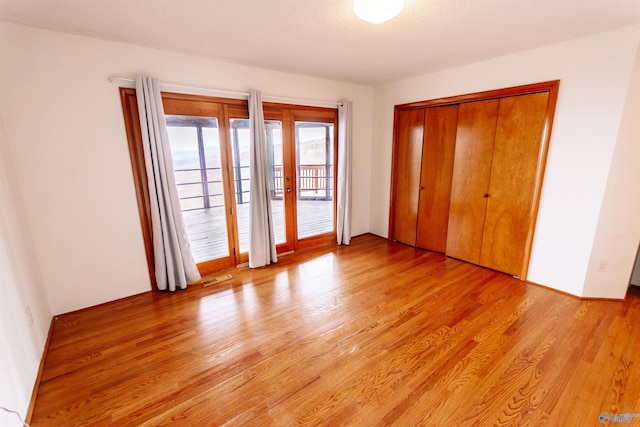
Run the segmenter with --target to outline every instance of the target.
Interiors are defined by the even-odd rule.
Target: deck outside
[[[224,207],[214,207],[214,208],[193,210],[183,212],[184,219],[192,250],[196,263],[228,255],[228,249],[226,244]],[[299,200],[297,205],[298,213],[298,237],[302,238],[330,232],[334,230],[333,200]],[[272,208],[274,215],[274,230],[277,243],[284,241],[283,204],[282,200],[272,200]],[[248,224],[249,212],[249,203],[237,205],[238,222],[242,224]],[[240,248],[248,247],[249,238],[247,225],[239,228],[240,234]],[[223,232],[215,232],[219,229]]]

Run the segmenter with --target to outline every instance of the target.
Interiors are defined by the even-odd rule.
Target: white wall
[[[377,87],[375,93],[374,133],[372,189],[379,189],[371,194],[371,231],[382,236],[388,236],[389,193],[394,105],[411,102],[558,79],[561,83],[530,263],[528,280],[576,295],[582,294],[596,229],[617,138],[633,65],[640,40],[640,25],[616,31],[584,38],[457,68],[421,76]]]
[[[640,47],[637,55],[619,132],[599,218],[586,278],[583,296],[592,297],[624,298],[630,281],[640,240],[640,60]]]
[[[20,412],[24,418],[29,404],[52,316],[42,282],[39,268],[32,242],[32,238],[25,215],[6,141],[3,124],[0,119],[0,405]],[[21,425],[13,415],[0,411],[0,425],[5,426]]]
[[[369,191],[372,88],[368,87],[219,62],[197,57],[41,30],[0,22],[0,56],[3,60],[0,78],[0,116],[4,119],[7,137],[33,237],[52,311],[58,314],[150,290],[118,88],[107,80],[112,76],[152,75],[164,82],[242,92],[253,88],[262,90],[263,94],[293,98],[328,100],[349,99],[353,101],[354,170],[353,233],[360,234],[369,231]]]

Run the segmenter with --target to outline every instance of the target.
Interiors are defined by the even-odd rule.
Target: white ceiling
[[[405,9],[393,20],[377,25],[358,20],[352,12],[352,0],[0,0],[0,20],[93,37],[197,55],[237,63],[345,81],[367,84],[383,83],[558,42],[640,23],[640,0],[405,0]]]

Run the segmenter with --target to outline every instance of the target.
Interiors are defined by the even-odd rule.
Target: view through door
[[[237,265],[238,260],[236,248],[237,234],[232,212],[234,204],[233,195],[233,186],[227,165],[231,159],[229,148],[227,106],[216,102],[163,95],[163,104],[178,193],[186,230],[194,259],[202,276]]]
[[[250,188],[251,179],[248,111],[246,101],[163,93],[163,102],[180,203],[191,248],[200,273],[204,276],[248,261]],[[264,109],[273,220],[277,251],[281,253],[328,242],[335,241],[335,174],[337,119],[337,109],[271,104]],[[134,91],[123,90],[123,103],[141,215],[150,274],[153,270],[150,229],[145,206],[148,202],[144,167]]]
[[[333,184],[334,168],[333,156],[334,150],[334,125],[330,123],[295,121],[297,191],[296,195],[297,215],[297,238],[302,239],[330,233],[335,229],[334,214],[334,188]]]
[[[322,241],[335,239],[335,199],[334,194],[335,138],[335,121],[321,115],[312,122],[295,120],[295,113],[286,108],[272,106],[264,112],[273,225],[277,250],[281,253],[316,244]],[[251,177],[250,166],[249,120],[245,118],[230,118],[230,139],[233,168],[233,181],[235,188],[236,220],[241,261],[246,262],[249,245],[249,207],[251,202],[249,192]],[[231,116],[239,116],[238,112],[230,112]]]
[[[222,171],[221,148],[217,118],[179,116],[166,116],[166,120],[178,193],[185,223],[188,233],[194,259],[198,263],[206,261],[230,256],[229,239],[227,228],[226,207]]]
[[[162,96],[179,198],[194,258],[203,277],[248,261],[250,188],[251,177],[248,110],[246,101],[162,92]],[[335,241],[335,187],[337,120],[337,108],[327,108],[265,103],[264,110],[274,229],[278,254]],[[141,223],[152,286],[155,282],[148,190],[135,90],[120,89]]]
[[[251,182],[250,159],[250,131],[248,119],[232,118],[230,122],[233,166],[233,181],[236,189],[235,193],[236,213],[240,254],[248,254],[250,242],[249,237],[250,213],[250,186]],[[269,163],[269,176],[273,222],[276,245],[287,245],[286,223],[284,201],[282,192],[283,150],[283,135],[282,122],[277,120],[265,120],[265,125],[267,149],[267,155]]]

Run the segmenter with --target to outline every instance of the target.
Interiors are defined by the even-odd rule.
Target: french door
[[[248,109],[246,101],[163,93],[163,101],[179,198],[192,251],[200,272],[204,276],[248,261],[249,237],[250,184],[251,180]],[[265,104],[264,110],[274,230],[278,254],[335,240],[335,182],[337,119],[337,110],[333,109],[272,104]],[[133,90],[121,89],[122,97],[141,220],[151,278],[154,283],[150,220],[147,214],[148,199],[135,93]]]
[[[336,110],[312,108],[301,110],[276,104],[266,104],[264,111],[273,221],[277,253],[283,253],[328,242],[335,241],[335,198],[334,194],[336,157],[335,142],[337,115]],[[233,178],[235,193],[237,233],[240,263],[248,261],[249,235],[249,215],[250,203],[249,190],[251,178],[249,164],[249,120],[241,109],[233,108],[228,110],[230,115],[230,143],[232,148]]]
[[[285,178],[285,183],[292,183],[292,208],[294,228],[292,232],[296,249],[335,241],[335,175],[337,159],[336,141],[337,129],[337,110],[332,109],[316,110],[291,109],[289,113],[291,117],[293,135],[291,139],[290,166],[289,173]]]
[[[163,103],[178,193],[186,229],[192,252],[200,273],[204,276],[236,265],[237,261],[236,241],[237,235],[232,212],[234,208],[234,189],[228,173],[228,165],[232,157],[229,145],[228,118],[229,106],[212,100],[193,99],[163,94]]]

